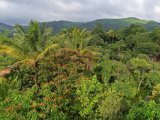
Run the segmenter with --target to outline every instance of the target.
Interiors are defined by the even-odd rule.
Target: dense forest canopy
[[[31,21],[26,29],[20,25],[16,25],[13,31],[13,35],[6,31],[0,33],[0,119],[5,120],[85,120],[160,120],[160,28],[149,31],[139,24],[132,24],[126,27],[115,30],[116,29],[111,29],[107,30],[99,23],[93,30],[89,30],[76,27],[62,30],[56,34],[44,23],[40,25],[37,21]]]

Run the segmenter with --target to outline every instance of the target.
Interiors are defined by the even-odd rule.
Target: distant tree
[[[108,42],[108,44],[112,44],[116,42],[117,40],[118,42],[118,35],[115,30],[111,30],[113,29],[109,30],[108,30],[106,34],[106,39],[104,40]]]
[[[65,41],[64,40],[64,45],[73,49],[77,50],[81,50],[85,48],[85,46],[86,48],[90,39],[91,39],[90,34],[86,29],[82,29],[82,30],[78,28],[71,28],[73,29],[66,30],[60,35],[63,35],[63,37]]]
[[[143,28],[141,25],[131,24],[130,26],[125,28],[124,33],[124,34],[128,36],[129,35],[135,35],[137,33],[141,33],[145,32],[144,26]]]
[[[124,51],[127,51],[126,43],[122,40],[118,41],[116,43],[109,45],[109,48],[113,51],[111,53],[111,57],[117,59],[118,60],[122,60],[123,59],[123,55]]]
[[[153,42],[144,42],[146,43],[141,43],[137,44],[137,50],[136,48],[137,52],[138,53],[145,54],[149,56],[151,59],[155,56],[159,55],[160,51],[160,46],[157,44]]]
[[[96,27],[93,29],[92,34],[97,34],[98,35],[103,39],[105,36],[105,31],[102,25],[100,24],[96,24]]]
[[[145,80],[145,74],[149,72],[152,68],[152,65],[144,59],[136,58],[134,58],[130,60],[130,68],[132,71],[137,77],[136,78],[139,82],[138,83],[137,94],[140,90],[141,86],[143,83],[144,81],[144,83],[147,82],[143,80]]]
[[[150,37],[152,40],[153,41],[159,44],[160,46],[160,29],[158,28],[156,29],[155,29],[150,33]]]

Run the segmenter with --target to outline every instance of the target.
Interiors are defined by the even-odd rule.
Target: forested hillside
[[[11,30],[12,28],[12,26],[6,24],[0,23],[0,32],[2,32],[6,30]]]
[[[60,21],[48,22],[47,25],[48,27],[52,27],[55,31],[55,33],[56,33],[63,29],[64,28],[69,28],[74,27],[85,28],[89,30],[93,30],[96,26],[97,24],[101,24],[104,28],[106,30],[111,29],[115,29],[113,30],[119,29],[123,27],[126,27],[132,24],[138,24],[142,26],[146,29],[149,30],[154,30],[152,29],[160,27],[160,23],[153,21],[142,20],[137,18],[131,17],[127,18],[117,19],[100,19],[89,22],[76,22],[64,21]]]
[[[4,32],[0,33],[0,120],[160,120],[160,28],[152,29],[152,25],[156,26],[160,24],[152,21],[145,21],[132,18],[119,21],[113,26],[112,21],[106,23],[101,20],[101,24],[93,25],[92,22],[84,24],[80,23],[76,23],[76,27],[68,24],[61,23],[64,29],[58,32],[61,28],[56,27],[53,29],[59,33],[53,34],[51,22],[50,25],[43,23],[40,25],[35,21],[31,21],[25,31],[22,25],[16,25],[13,29],[13,34],[11,38],[8,32]],[[84,29],[86,26],[93,29]],[[71,26],[71,28],[66,28],[63,26]],[[147,31],[149,27],[151,31]]]
[[[137,24],[142,26],[146,29],[149,30],[149,31],[160,27],[160,23],[159,23],[155,21],[151,21],[143,20],[133,17],[128,17],[130,18],[114,19],[98,19],[93,21],[87,22],[75,22],[62,20],[60,21],[56,21],[46,22],[46,26],[52,28],[54,33],[58,33],[59,32],[63,29],[66,28],[66,29],[74,27],[82,28],[82,29],[84,28],[88,30],[93,30],[96,26],[97,24],[101,24],[105,30],[113,29],[115,30],[126,27],[132,24]],[[11,31],[13,31],[13,27],[15,26],[12,26],[4,24],[0,24],[0,32],[5,30],[7,29]],[[40,26],[43,25],[43,22],[40,22]],[[22,26],[25,28],[27,28],[27,26]]]

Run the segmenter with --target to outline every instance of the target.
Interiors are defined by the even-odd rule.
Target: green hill
[[[90,30],[94,28],[97,24],[101,24],[105,29],[117,29],[122,28],[128,26],[132,24],[138,24],[144,26],[147,30],[151,30],[155,28],[159,28],[160,27],[160,23],[159,23],[155,21],[151,21],[143,20],[133,17],[128,17],[130,18],[114,19],[98,19],[93,21],[87,22],[79,22],[63,21],[59,21],[47,22],[47,27],[51,27],[53,28],[55,33],[59,32],[61,29],[66,28],[78,27],[81,28],[86,28]],[[4,24],[0,24],[0,32],[6,29],[11,29],[14,27]],[[40,24],[42,24],[41,22]]]
[[[132,24],[138,24],[144,26],[146,29],[151,30],[155,28],[156,28],[160,27],[160,23],[153,21],[142,20],[137,18],[131,17],[130,18],[114,19],[100,19],[88,22],[78,22],[62,21],[57,21],[49,22],[48,21],[47,26],[53,27],[54,31],[57,32],[64,28],[78,27],[83,28],[92,29],[97,25],[95,24],[100,24],[106,29],[117,29],[128,26]]]
[[[5,30],[11,30],[12,28],[12,26],[2,23],[0,23],[0,32],[4,31]]]

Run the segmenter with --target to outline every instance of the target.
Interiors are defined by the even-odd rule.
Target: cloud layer
[[[82,21],[90,21],[95,19],[104,18],[113,18],[132,17],[136,17],[144,19],[148,19],[153,20],[160,21],[160,0],[0,0],[0,22],[2,22],[10,24],[20,23],[21,24],[27,24],[29,20],[34,19],[32,20],[46,21],[61,20]]]

